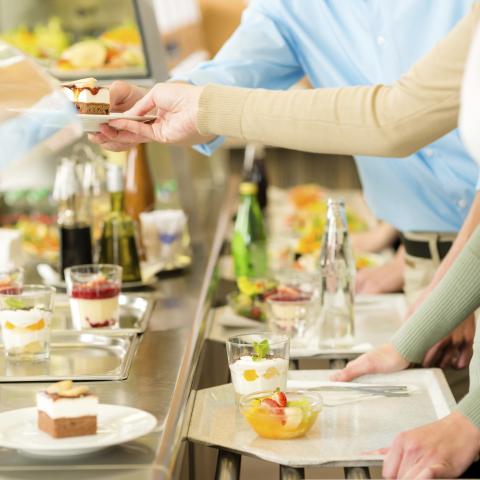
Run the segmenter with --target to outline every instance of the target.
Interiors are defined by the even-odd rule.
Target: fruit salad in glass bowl
[[[240,277],[237,281],[238,291],[230,293],[227,297],[227,301],[229,306],[237,315],[259,321],[265,321],[267,317],[266,312],[266,299],[277,291],[277,281],[270,279],[250,279],[246,277]]]
[[[239,405],[241,412],[249,424],[259,436],[270,439],[291,439],[304,436],[313,426],[322,408],[323,403],[321,395],[317,392],[303,391],[278,391],[272,392],[263,392],[242,396]]]

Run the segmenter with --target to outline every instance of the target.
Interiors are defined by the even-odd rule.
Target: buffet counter
[[[106,478],[136,479],[167,478],[177,477],[181,462],[181,455],[193,403],[191,396],[195,370],[204,340],[206,316],[209,312],[215,268],[230,217],[231,203],[235,197],[235,181],[227,188],[213,188],[209,183],[199,187],[198,196],[199,202],[198,213],[192,233],[194,261],[190,269],[183,274],[168,275],[161,279],[152,295],[155,300],[155,306],[146,332],[142,335],[127,379],[123,381],[89,382],[101,403],[121,405],[143,409],[153,414],[158,422],[156,429],[150,434],[139,439],[88,456],[48,459],[29,457],[9,449],[0,449],[0,478],[30,479],[57,478],[81,479]],[[34,406],[36,393],[46,385],[41,383],[2,383],[0,387],[0,412]],[[223,204],[221,210],[215,207]]]

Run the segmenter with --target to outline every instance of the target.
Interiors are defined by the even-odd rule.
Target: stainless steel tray
[[[154,299],[141,296],[126,295],[121,294],[119,299],[120,307],[120,327],[115,329],[110,328],[94,329],[81,329],[85,332],[105,334],[116,333],[142,333],[146,330],[154,305]],[[73,325],[70,310],[68,295],[57,295],[55,301],[55,310],[52,322],[52,330],[59,330],[76,331]]]
[[[94,380],[122,380],[127,378],[130,367],[135,354],[139,339],[136,333],[111,334],[107,335],[77,332],[52,332],[50,359],[38,363],[29,362],[13,362],[4,358],[3,345],[0,346],[0,382],[36,382],[57,381],[63,379],[67,379],[87,381]]]

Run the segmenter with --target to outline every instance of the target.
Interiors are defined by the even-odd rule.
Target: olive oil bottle
[[[138,251],[136,241],[136,227],[132,218],[125,212],[124,191],[124,182],[122,168],[116,165],[110,165],[107,172],[107,187],[110,194],[111,206],[111,211],[105,220],[100,241],[100,251],[99,262],[101,263],[121,265],[123,268],[122,282],[136,282],[141,281],[141,275]]]

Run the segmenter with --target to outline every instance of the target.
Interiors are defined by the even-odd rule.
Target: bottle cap
[[[239,190],[241,195],[256,195],[258,191],[258,187],[255,183],[247,182],[243,182],[240,184],[240,188]]]
[[[108,192],[113,193],[120,192],[124,191],[124,185],[123,170],[121,166],[114,164],[109,164],[107,168],[107,186]]]

